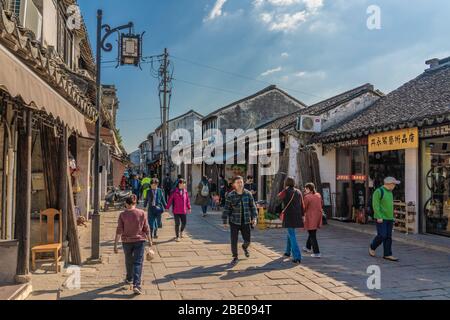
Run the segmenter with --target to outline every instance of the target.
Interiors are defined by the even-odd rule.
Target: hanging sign
[[[419,149],[419,132],[418,128],[412,128],[410,129],[406,129],[388,132],[371,135],[369,137],[369,153],[379,152],[400,150],[409,149]]]

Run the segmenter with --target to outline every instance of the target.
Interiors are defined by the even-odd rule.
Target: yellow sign
[[[419,148],[419,132],[418,128],[411,128],[402,130],[394,131],[371,135],[369,137],[369,153],[379,152],[400,150],[409,149],[415,149]]]

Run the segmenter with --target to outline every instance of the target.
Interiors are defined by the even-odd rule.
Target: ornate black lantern
[[[120,48],[119,57],[120,65],[130,65],[139,66],[141,60],[142,54],[142,35],[125,34],[121,34],[120,39]]]

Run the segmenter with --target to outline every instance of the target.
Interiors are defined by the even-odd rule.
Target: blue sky
[[[95,46],[96,9],[104,10],[104,21],[114,27],[133,20],[137,32],[146,31],[144,42],[144,56],[160,54],[166,46],[173,57],[176,78],[171,107],[171,118],[193,109],[205,115],[218,108],[260,90],[273,83],[307,104],[311,104],[341,92],[368,82],[387,93],[426,70],[425,60],[436,57],[442,58],[450,55],[448,32],[450,28],[450,0],[209,0],[78,0],[90,34],[92,46]],[[118,123],[128,152],[134,151],[150,132],[160,124],[160,114],[156,80],[151,77],[149,65],[143,65],[143,70],[129,67],[117,69],[112,68],[113,64],[104,64],[102,82],[117,85],[121,102]],[[377,5],[381,10],[381,29],[371,30],[367,27],[369,5]],[[104,56],[105,61],[116,59],[115,52]],[[238,77],[212,69],[219,69],[244,76]],[[191,62],[212,67],[207,68]]]

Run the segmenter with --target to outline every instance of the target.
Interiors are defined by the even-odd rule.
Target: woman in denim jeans
[[[147,194],[146,202],[148,203],[148,213],[149,223],[151,231],[151,235],[153,239],[158,239],[158,229],[162,227],[162,215],[167,204],[165,198],[163,190],[159,188],[159,179],[154,178],[151,183],[151,187]]]
[[[297,241],[296,230],[304,227],[303,218],[303,197],[301,191],[295,188],[295,180],[289,176],[285,182],[285,190],[278,195],[279,199],[282,201],[284,210],[283,228],[288,229],[287,244],[285,255],[285,257],[292,257],[292,262],[296,264],[300,264],[302,260],[301,252]]]
[[[136,208],[137,202],[137,196],[134,195],[126,200],[126,210],[120,214],[118,222],[114,247],[115,254],[118,254],[118,243],[121,238],[126,262],[126,270],[127,274],[125,279],[127,285],[133,285],[133,290],[136,295],[142,295],[141,284],[141,280],[146,239],[148,240],[149,246],[152,247],[152,241],[150,237],[150,231],[146,215],[144,211]]]

